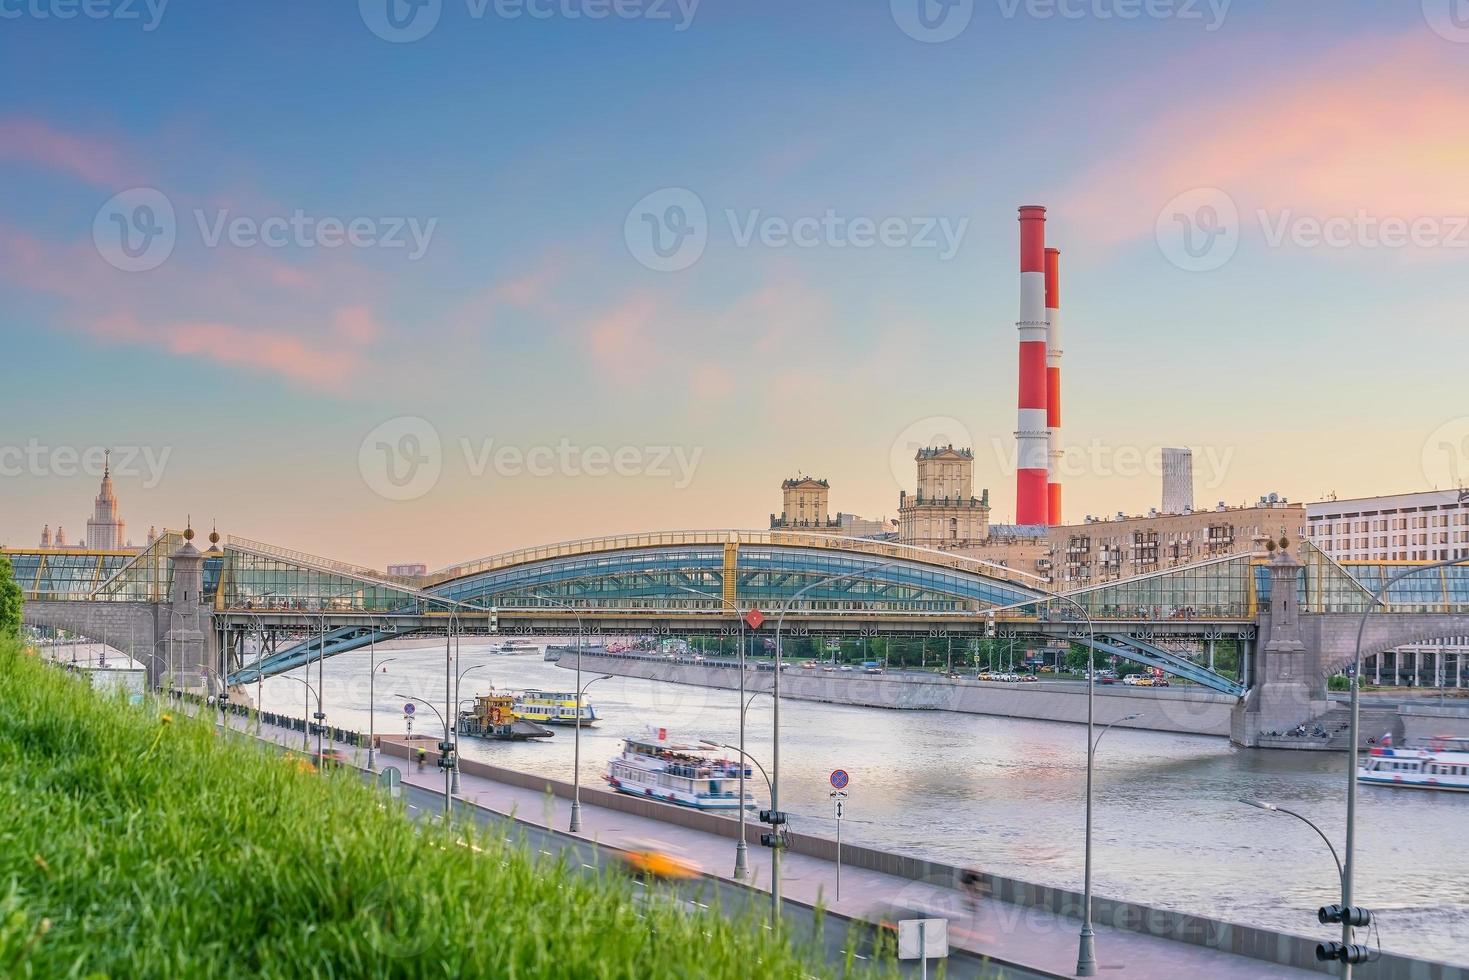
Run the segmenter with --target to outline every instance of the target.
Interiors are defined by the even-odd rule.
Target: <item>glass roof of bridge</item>
[[[48,550],[32,552],[5,552],[11,561],[15,580],[29,601],[88,599],[98,587],[132,559],[132,555],[103,552]]]

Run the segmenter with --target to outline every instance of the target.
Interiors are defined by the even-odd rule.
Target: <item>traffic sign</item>
[[[845,789],[849,782],[849,775],[844,769],[835,769],[830,776],[830,782],[833,787],[838,790]]]
[[[403,706],[403,713],[406,715],[411,716],[415,713],[416,709],[415,705],[411,702],[406,702]]]
[[[745,623],[752,629],[757,629],[765,622],[766,618],[762,612],[757,608],[751,608],[745,616]]]

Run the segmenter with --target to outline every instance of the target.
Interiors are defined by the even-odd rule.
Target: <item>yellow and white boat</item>
[[[518,717],[541,724],[575,726],[577,717],[576,696],[574,692],[548,692],[536,690],[528,690],[515,696],[514,711]],[[581,703],[581,726],[586,727],[594,726],[599,719],[591,703],[584,696]]]

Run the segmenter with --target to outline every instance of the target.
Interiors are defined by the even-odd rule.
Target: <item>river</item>
[[[880,848],[929,856],[1040,883],[1081,890],[1085,787],[1085,729],[1077,725],[943,712],[907,712],[796,701],[782,701],[782,807],[793,814],[792,832],[834,836],[828,776],[837,767],[852,775],[843,839]],[[1325,845],[1306,825],[1288,816],[1245,806],[1240,797],[1266,800],[1301,812],[1339,843],[1345,835],[1345,755],[1237,749],[1222,738],[1112,729],[1098,749],[1095,794],[1095,893],[1328,940],[1333,930],[1316,922],[1316,907],[1340,900],[1336,868]],[[1376,912],[1384,949],[1469,965],[1469,795],[1363,787],[1359,794],[1356,901]],[[603,720],[581,734],[583,785],[601,785],[607,759],[618,752],[622,737],[666,726],[675,737],[733,742],[739,737],[736,693],[617,676],[593,683],[587,696]],[[404,731],[401,694],[423,698],[443,710],[444,646],[427,641],[420,647],[376,651],[378,660],[392,659],[376,677],[376,721],[381,732]],[[533,655],[502,655],[466,641],[458,669],[482,664],[462,678],[463,699],[490,688],[572,690],[573,673]],[[569,780],[573,773],[573,732],[567,728],[548,740],[507,744],[464,739],[464,757]],[[329,725],[368,730],[368,650],[325,661],[325,708]],[[768,767],[771,755],[772,699],[761,694],[747,713],[746,749]],[[264,708],[301,716],[307,689],[284,676],[263,682]],[[416,731],[439,734],[431,709],[419,708]]]

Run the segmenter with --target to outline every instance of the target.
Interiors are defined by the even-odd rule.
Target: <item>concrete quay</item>
[[[848,844],[842,845],[842,898],[835,899],[836,843],[824,837],[794,834],[783,864],[783,897],[810,906],[821,904],[839,915],[862,921],[888,905],[949,917],[953,947],[1033,975],[1073,976],[1082,897],[1077,892],[984,873],[988,895],[971,909],[959,896],[957,866]],[[1093,912],[1101,974],[1130,978],[1301,978],[1334,974],[1334,967],[1314,960],[1314,939],[1096,896]],[[707,875],[727,881],[731,878],[739,823],[731,817],[671,806],[602,789],[597,767],[587,766],[581,792],[584,838],[619,849],[653,840],[699,863]],[[573,787],[567,782],[461,759],[461,791],[456,798],[535,827],[562,830],[568,825]],[[379,766],[397,765],[406,783],[439,794],[444,789],[434,739],[380,734]],[[1386,953],[1379,961],[1356,968],[1360,980],[1469,980],[1469,968]],[[763,826],[750,819],[745,826],[753,888],[768,890],[769,851],[758,844]],[[267,724],[258,736],[293,751],[301,751],[301,732]],[[231,728],[254,734],[255,722],[245,716],[230,716]],[[366,761],[364,748],[346,750],[357,765]],[[419,747],[425,749],[426,763],[421,771],[413,759]]]
[[[865,674],[858,669],[850,672],[811,670],[792,665],[781,677],[781,698],[907,710],[936,710],[1085,724],[1087,708],[1086,686],[1083,682],[1055,680],[1017,683],[982,681],[969,677],[949,678],[939,674],[890,672],[878,675]],[[1100,725],[1116,723],[1118,727],[1228,737],[1236,698],[1193,687],[1137,688],[1116,684],[1095,687],[1096,722]],[[584,671],[724,689],[738,689],[741,674],[736,663],[720,661],[701,663],[616,654],[582,652]],[[772,671],[745,670],[745,684],[749,693],[772,690],[774,676]],[[557,661],[561,667],[574,668],[574,655],[567,652]],[[1141,716],[1134,720],[1121,720],[1134,713]]]

